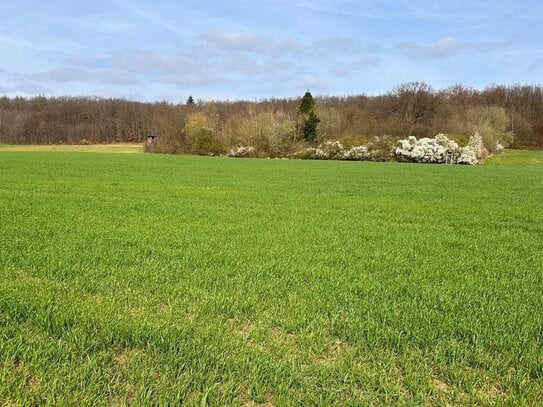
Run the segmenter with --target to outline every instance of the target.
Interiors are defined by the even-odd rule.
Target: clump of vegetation
[[[451,163],[456,162],[461,153],[457,143],[448,139],[444,134],[440,134],[433,138],[424,138],[418,139],[413,136],[399,141],[400,146],[396,148],[395,155],[400,158],[404,158],[409,161],[427,163],[445,163],[450,160]]]
[[[399,141],[400,147],[396,147],[395,154],[397,158],[414,162],[425,163],[467,164],[472,165],[478,164],[488,157],[489,154],[485,147],[481,136],[476,132],[470,139],[467,147],[461,147],[455,142],[449,139],[446,135],[440,134],[433,138],[427,138],[417,139],[412,136],[407,139]]]
[[[229,150],[226,155],[230,157],[254,157],[255,150],[254,147],[250,146],[239,146],[239,147]]]
[[[513,140],[513,134],[511,130],[507,130],[508,124],[508,118],[504,108],[493,106],[488,107],[482,107],[474,108],[469,111],[468,122],[471,127],[472,134],[477,136],[477,144],[474,148],[482,151],[484,149],[490,153],[495,153],[500,151],[505,147],[509,147]],[[472,140],[469,142],[473,143],[476,141]]]

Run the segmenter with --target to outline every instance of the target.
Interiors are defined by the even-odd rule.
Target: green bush
[[[192,139],[191,142],[191,151],[196,154],[203,155],[215,154],[219,154],[223,152],[222,146],[220,142],[211,129],[207,128],[200,128]]]

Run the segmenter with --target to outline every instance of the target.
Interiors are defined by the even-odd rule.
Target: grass
[[[486,165],[522,165],[543,166],[543,155],[541,151],[519,150],[509,150],[505,153],[494,156],[487,160]]]
[[[139,405],[184,403],[188,405],[540,405],[543,395],[543,164],[526,165],[521,152],[501,164],[472,167],[383,163],[236,159],[163,155],[5,151],[0,152],[0,405]],[[541,160],[541,153],[529,153],[529,161]]]
[[[64,144],[58,145],[6,145],[0,144],[0,152],[5,151],[14,152],[18,151],[33,152],[97,152],[110,153],[108,152],[117,153],[139,153],[144,151],[141,143],[114,143],[112,144],[102,144],[80,145],[68,145]]]

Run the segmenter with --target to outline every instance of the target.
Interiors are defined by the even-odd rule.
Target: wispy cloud
[[[34,51],[51,52],[73,52],[81,49],[80,45],[73,41],[70,41],[58,39],[54,41],[42,39],[44,40],[35,39],[31,40],[11,35],[0,34],[0,49],[8,50],[21,49],[26,49]]]
[[[446,58],[465,51],[490,52],[507,47],[507,42],[459,42],[453,37],[445,37],[429,43],[404,42],[398,45],[398,47],[406,52],[408,56],[412,58],[437,59]]]
[[[117,35],[128,32],[135,27],[135,23],[131,22],[100,18],[95,16],[80,18],[72,20],[64,20],[65,24],[77,25],[79,29],[84,29],[90,32],[96,32],[104,34]]]
[[[5,94],[14,94],[12,93],[35,95],[51,95],[55,94],[54,90],[50,88],[34,83],[33,82],[23,81],[13,86],[0,86],[0,93]]]
[[[354,61],[346,63],[332,65],[330,68],[330,73],[337,77],[344,77],[352,75],[353,73],[373,67],[378,66],[381,61],[380,57],[374,55],[370,55],[358,59]]]
[[[302,44],[288,36],[284,36],[271,38],[258,35],[252,32],[240,32],[215,31],[211,32],[204,32],[197,36],[197,39],[201,41],[201,46],[206,47],[212,54],[221,53],[246,53],[256,55],[273,57],[287,56],[293,54],[301,54],[309,51],[304,49]]]
[[[81,67],[71,66],[59,66],[47,70],[38,72],[34,74],[27,75],[27,78],[36,81],[45,82],[49,82],[62,83],[69,82],[86,81],[92,77],[91,73],[86,69]]]
[[[400,48],[404,48],[410,57],[419,58],[442,58],[450,56],[456,53],[459,49],[459,45],[455,38],[451,37],[446,37],[427,44],[420,44],[412,42],[404,43],[400,45]]]
[[[260,36],[250,32],[225,32],[216,31],[212,32],[205,32],[198,37],[207,44],[221,49],[227,51],[257,51],[269,45],[267,40]]]
[[[304,75],[302,79],[296,82],[296,85],[301,89],[309,89],[314,91],[321,92],[328,90],[330,87],[330,83],[323,79],[310,75]]]

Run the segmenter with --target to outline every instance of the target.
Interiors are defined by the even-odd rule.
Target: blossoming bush
[[[455,162],[460,155],[459,147],[457,143],[448,139],[444,134],[439,134],[434,138],[422,138],[417,140],[413,135],[403,140],[399,140],[400,147],[396,148],[395,153],[398,158],[410,161],[424,163],[436,163]]]
[[[398,143],[397,139],[389,135],[384,135],[382,136],[377,136],[372,138],[367,145],[369,150],[370,160],[375,161],[385,162],[398,160],[394,153],[396,147]]]
[[[338,141],[326,141],[318,146],[315,152],[316,159],[343,159],[345,152],[344,146]]]
[[[464,147],[466,148],[463,148],[461,153],[456,162],[458,164],[460,164],[475,165],[479,163],[479,161],[474,150],[473,149],[469,147]]]
[[[480,163],[484,161],[491,154],[485,146],[483,137],[476,131],[469,139],[468,145],[460,150],[461,153],[457,160],[457,164],[467,164],[472,165]],[[494,153],[499,153],[503,151],[504,147],[498,140],[493,150]]]
[[[367,146],[353,146],[348,150],[344,151],[343,158],[347,160],[364,160],[371,159],[371,154]]]
[[[400,147],[396,148],[395,153],[396,157],[401,160],[424,163],[440,163],[463,164],[473,165],[478,164],[484,160],[489,154],[484,145],[482,137],[477,132],[470,137],[467,147],[460,148],[456,142],[449,139],[443,134],[439,134],[434,138],[422,138],[417,140],[415,137],[411,136],[406,139],[399,141]],[[498,146],[496,150],[501,151]]]
[[[450,139],[445,134],[439,134],[432,138],[417,138],[413,136],[397,141],[400,145],[395,148],[390,148],[391,140],[386,137],[364,145],[357,145],[347,148],[340,141],[326,141],[315,147],[301,147],[293,153],[286,153],[287,157],[302,159],[339,160],[404,161],[423,163],[442,163],[475,165],[483,161],[489,154],[480,135],[476,133],[470,137],[467,147],[459,147],[458,143]],[[257,154],[254,146],[239,146],[228,151],[226,155],[232,157],[253,157]],[[494,151],[500,151],[504,148],[498,143]]]
[[[472,136],[470,136],[467,148],[473,151],[478,160],[483,160],[488,157],[489,153],[485,146],[483,138],[479,132],[475,132]]]
[[[347,150],[342,143],[338,141],[327,141],[322,143],[317,147],[308,147],[296,152],[293,156],[294,158],[309,159],[340,160],[367,160],[372,158],[372,154],[367,146],[354,146]]]
[[[240,147],[230,149],[227,153],[226,155],[230,157],[253,157],[255,154],[255,148],[251,146],[238,146]]]

